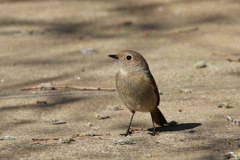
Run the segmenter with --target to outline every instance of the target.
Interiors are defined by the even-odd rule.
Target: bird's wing
[[[153,86],[153,89],[155,94],[157,98],[156,106],[158,106],[160,102],[160,100],[159,91],[155,81],[150,71],[146,73],[146,75],[150,80]]]

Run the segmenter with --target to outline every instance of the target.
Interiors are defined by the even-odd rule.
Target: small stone
[[[159,91],[158,89],[159,95],[163,95],[163,93],[160,89]]]
[[[55,119],[51,119],[49,120],[50,124],[55,125],[64,124],[68,122],[64,121]]]
[[[126,145],[126,144],[129,145],[133,144],[132,141],[128,140],[117,140],[113,142],[115,144]]]
[[[82,48],[81,53],[90,55],[91,54],[97,54],[98,52],[98,51],[92,48],[88,48],[90,49],[83,49]]]
[[[235,124],[239,126],[240,126],[240,120],[236,119],[234,119],[233,122]]]
[[[182,88],[176,91],[178,93],[192,93],[192,90],[184,88]]]
[[[225,158],[223,159],[229,159],[234,157],[233,154],[234,156],[234,152],[229,152],[225,153],[223,157]]]
[[[80,135],[84,136],[94,136],[94,133],[92,132],[88,132]]]
[[[46,83],[40,83],[39,86],[53,86],[53,82],[48,82]]]
[[[119,105],[108,105],[106,108],[109,110],[114,110],[115,111],[120,109],[122,107]]]
[[[104,119],[110,118],[112,116],[110,115],[105,115],[95,114],[95,118],[99,120]]]
[[[3,136],[5,137],[0,137],[0,140],[15,140],[15,137],[11,136]]]
[[[152,155],[150,154],[144,154],[146,158],[147,157],[152,157]]]
[[[195,63],[194,62],[194,67],[197,68],[203,68],[207,67],[206,63],[203,61],[199,61]]]
[[[88,122],[87,126],[90,127],[92,127],[94,125],[90,122]]]
[[[81,77],[76,75],[75,74],[75,78],[79,80],[81,79]]]
[[[218,104],[218,108],[232,108],[228,105],[230,104],[226,102],[223,102]]]
[[[233,117],[229,116],[226,116],[226,119],[229,121],[233,121]]]
[[[39,86],[42,87],[44,86],[49,87],[54,86],[53,82],[49,82],[45,83],[40,83]],[[41,88],[44,90],[54,90],[54,88]]]
[[[71,141],[75,141],[73,137],[67,137],[65,138],[61,138],[60,137],[59,142],[64,143],[71,143]]]

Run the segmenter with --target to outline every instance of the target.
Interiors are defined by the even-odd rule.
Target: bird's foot
[[[133,131],[131,130],[127,131],[127,132],[123,134],[118,134],[121,136],[126,136],[130,135],[130,137],[132,133],[133,135]]]

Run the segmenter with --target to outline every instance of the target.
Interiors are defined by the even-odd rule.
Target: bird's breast
[[[139,74],[126,72],[121,72],[121,70],[117,73],[116,80],[116,84],[117,90],[120,96],[120,97],[127,107],[132,111],[147,111],[152,110],[156,107],[157,97],[154,91],[154,87],[149,78],[143,74]]]

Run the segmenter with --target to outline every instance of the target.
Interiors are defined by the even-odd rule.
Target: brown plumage
[[[135,111],[146,112],[151,112],[152,121],[156,123],[158,125],[162,126],[167,123],[166,119],[158,108],[160,102],[160,98],[157,86],[146,61],[142,56],[142,55],[136,52],[128,50],[126,50],[114,55],[109,55],[109,57],[117,59],[120,69],[116,76],[116,84],[117,90],[121,98],[124,103],[133,114],[132,115],[126,134],[123,135],[128,136],[126,135],[130,134],[129,131],[133,117],[134,117]],[[154,129],[153,131],[153,135],[156,135],[154,123],[153,124]]]

